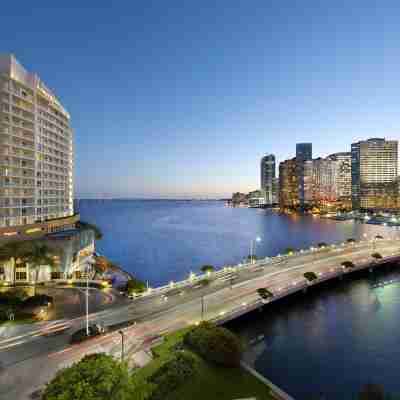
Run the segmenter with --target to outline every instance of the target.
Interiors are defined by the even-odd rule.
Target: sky
[[[34,3],[8,2],[2,4],[0,19],[0,53],[13,53],[28,70],[36,72],[57,95],[70,113],[75,134],[76,158],[76,197],[180,198],[185,197],[227,197],[233,192],[255,190],[260,186],[259,162],[264,153],[274,153],[279,161],[295,156],[295,142],[312,142],[314,156],[323,156],[338,151],[349,151],[351,142],[372,137],[400,138],[400,3],[381,1],[270,1],[266,0],[170,1],[79,1],[58,2],[44,0]]]

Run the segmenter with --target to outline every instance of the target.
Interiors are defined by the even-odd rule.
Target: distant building
[[[248,202],[249,207],[257,208],[266,206],[266,195],[265,191],[262,189],[250,192],[247,196]]]
[[[275,156],[272,154],[266,154],[261,160],[260,166],[261,182],[261,188],[265,194],[265,204],[271,205],[277,203],[276,196],[276,188],[274,187],[275,183],[276,165]]]
[[[338,191],[337,187],[339,162],[326,158],[320,158],[313,160],[313,201],[322,211],[334,210],[336,207],[336,203],[338,200]]]
[[[338,162],[337,173],[336,188],[338,200],[340,203],[341,208],[351,209],[351,192],[352,188],[351,183],[351,152],[338,152],[340,153],[335,153],[328,156],[328,159]]]
[[[299,202],[302,206],[306,204],[305,193],[306,188],[305,187],[306,183],[304,177],[304,162],[312,160],[312,143],[296,143],[296,173],[298,181]]]
[[[311,206],[314,202],[314,160],[308,160],[303,162],[302,171],[302,196],[303,194],[302,205],[305,206]]]
[[[297,167],[296,158],[284,161],[279,164],[279,205],[282,210],[289,208],[296,208],[299,204],[299,193],[298,188]]]
[[[390,140],[388,141],[383,138],[373,138],[366,140],[351,144],[351,150],[352,198],[352,203],[353,209],[386,210],[396,209],[399,207],[398,200],[398,141]]]
[[[248,198],[246,194],[245,193],[235,192],[237,193],[233,193],[231,202],[233,206],[246,205],[248,204]]]

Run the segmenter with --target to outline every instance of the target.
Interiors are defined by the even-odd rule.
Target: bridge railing
[[[143,297],[163,294],[173,289],[181,289],[195,286],[205,280],[215,280],[222,277],[231,275],[235,273],[248,269],[278,264],[297,256],[302,256],[335,250],[339,250],[345,248],[355,248],[360,247],[374,240],[368,240],[364,239],[356,242],[343,242],[320,247],[311,247],[308,249],[301,249],[290,255],[288,254],[283,255],[279,254],[276,256],[259,259],[252,263],[240,263],[234,266],[226,266],[210,273],[190,274],[189,278],[176,282],[172,281],[168,284],[154,288],[149,288],[144,292],[138,295],[138,297]],[[387,239],[380,239],[381,243],[387,241]]]

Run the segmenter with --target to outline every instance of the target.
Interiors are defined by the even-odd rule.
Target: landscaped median
[[[98,399],[103,400],[172,400],[191,399],[228,400],[244,398],[255,398],[259,400],[272,400],[277,399],[271,393],[271,389],[252,374],[240,366],[242,346],[240,341],[232,332],[209,323],[202,323],[164,336],[163,342],[152,349],[153,359],[143,367],[128,373],[126,364],[104,355],[104,360],[100,357],[96,360],[90,357],[58,373],[56,377],[47,387],[44,392],[43,400],[74,399],[78,394],[81,400]],[[117,390],[113,383],[120,379],[125,382],[125,386]],[[99,363],[95,369],[84,366],[94,362]],[[98,369],[105,371],[99,383],[98,379]]]
[[[270,400],[275,399],[267,386],[240,366],[238,356],[241,352],[238,346],[239,341],[235,335],[223,328],[219,328],[209,323],[203,323],[198,326],[187,328],[165,336],[164,342],[153,349],[154,359],[148,364],[135,372],[133,379],[138,384],[137,389],[142,386],[143,392],[154,391],[151,399],[179,400],[184,399],[199,400],[209,399],[228,400],[253,397],[259,400]],[[161,386],[157,387],[157,381],[161,383],[163,379],[153,379],[154,376],[158,377],[162,370],[169,375],[168,381],[178,382],[176,386],[165,393]],[[186,379],[180,381],[172,376],[180,375],[180,363],[184,366],[181,370],[186,370],[188,363],[193,367]],[[176,362],[177,353],[183,355],[184,359]],[[168,372],[168,365],[175,370]]]

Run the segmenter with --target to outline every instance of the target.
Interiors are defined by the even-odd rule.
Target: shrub
[[[215,326],[214,324],[207,322],[202,322],[201,324],[191,329],[184,337],[184,343],[200,355],[205,359],[214,363],[230,367],[235,367],[239,365],[243,350],[242,344],[238,337],[225,328]]]
[[[257,292],[261,298],[266,299],[273,297],[273,293],[267,289],[265,288],[260,288],[256,290],[258,291]]]
[[[354,263],[351,261],[345,261],[341,263],[342,266],[346,268],[349,268],[350,269],[355,267]]]
[[[382,386],[370,383],[371,384],[368,384],[364,385],[359,394],[358,399],[361,400],[383,400],[385,399],[385,395],[384,390]]]
[[[201,267],[201,271],[204,273],[210,273],[214,271],[216,269],[211,265],[204,265]]]
[[[9,290],[5,292],[0,293],[0,304],[15,307],[17,307],[21,305],[27,297],[26,291],[21,288],[16,288],[13,290]]]
[[[41,295],[36,295],[28,298],[23,302],[22,307],[28,307],[26,308],[42,306],[47,306],[48,304],[53,302],[53,298],[50,296],[43,294],[39,294]]]
[[[133,388],[126,365],[115,360],[106,354],[99,353],[85,356],[82,360],[65,369],[60,370],[55,377],[46,387],[43,394],[42,400],[109,400],[121,400],[129,398],[129,394],[133,396]]]
[[[126,284],[126,290],[128,294],[141,293],[145,291],[147,289],[146,288],[145,284],[141,281],[133,278],[134,279],[129,279]]]
[[[311,282],[317,279],[318,278],[316,274],[313,272],[306,272],[302,275],[310,282]]]
[[[295,249],[291,247],[289,247],[285,249],[285,254],[289,255],[293,255],[295,251]]]
[[[179,351],[168,361],[157,370],[149,379],[150,382],[156,385],[155,389],[150,397],[151,400],[163,400],[167,395],[175,390],[184,383],[194,374],[196,361],[195,356],[189,352]]]
[[[377,252],[376,252],[372,254],[371,253],[371,257],[377,260],[380,259],[382,259],[383,258],[381,254]]]
[[[327,243],[323,242],[319,242],[321,243],[317,243],[319,244],[317,245],[319,248],[323,248],[328,246]]]
[[[355,239],[353,238],[349,238],[345,241],[348,243],[355,243]]]
[[[210,280],[206,278],[204,279],[203,279],[197,282],[199,283],[196,283],[202,286],[207,286],[210,282]]]

